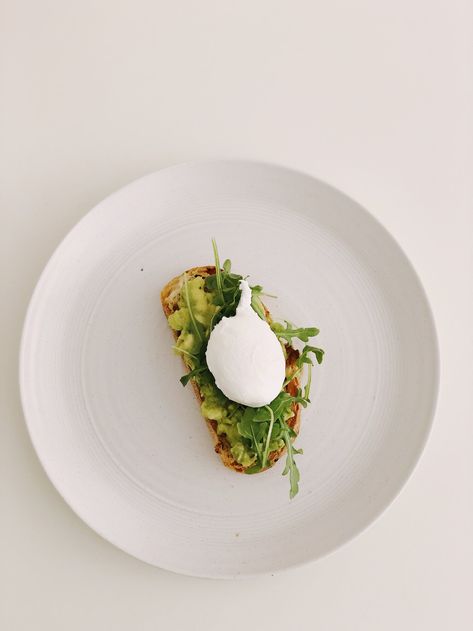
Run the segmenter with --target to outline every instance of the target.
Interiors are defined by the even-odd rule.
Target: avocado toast
[[[185,386],[190,380],[214,444],[214,448],[226,466],[238,472],[255,473],[263,471],[274,465],[283,454],[287,452],[285,473],[289,473],[291,482],[291,498],[298,492],[299,473],[293,456],[301,452],[293,447],[292,443],[299,432],[301,409],[309,403],[311,356],[315,356],[319,364],[324,354],[321,349],[306,345],[300,352],[291,343],[296,338],[306,342],[319,331],[314,328],[299,329],[287,322],[283,324],[273,322],[269,311],[261,300],[262,287],[253,285],[251,305],[260,318],[266,321],[280,341],[285,356],[286,378],[277,397],[266,405],[256,409],[229,400],[217,386],[205,360],[205,350],[211,331],[223,317],[234,317],[241,293],[239,288],[242,277],[231,272],[231,263],[227,259],[221,269],[216,246],[214,242],[215,265],[195,267],[172,279],[166,284],[161,293],[162,308],[173,333],[175,341],[173,348],[182,358],[188,373],[180,380]],[[305,364],[309,369],[308,381],[303,391],[300,386],[300,377]]]

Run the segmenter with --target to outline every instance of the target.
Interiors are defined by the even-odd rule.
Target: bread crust
[[[178,302],[182,285],[185,277],[189,279],[199,276],[204,278],[215,273],[215,266],[203,266],[192,268],[169,281],[163,288],[161,292],[161,302],[164,313],[167,319],[178,307]],[[224,465],[237,472],[244,473],[246,468],[235,460],[232,455],[229,442],[225,435],[217,435],[217,422],[204,417],[207,426],[213,442],[215,452],[219,454]],[[287,422],[288,426],[292,428],[297,435],[299,433],[301,408],[300,404],[293,402],[293,415]],[[300,353],[291,346],[287,345],[286,350],[287,355],[286,364],[287,369],[294,369]],[[271,467],[287,451],[285,446],[280,449],[271,452],[268,457],[269,465],[263,471]],[[299,379],[295,377],[286,385],[285,389],[290,395],[295,395],[299,387]],[[203,401],[200,390],[195,380],[191,379],[193,390],[200,407]],[[172,331],[175,340],[179,339],[177,331]],[[190,370],[183,360],[185,370]],[[265,306],[266,315],[271,315]]]

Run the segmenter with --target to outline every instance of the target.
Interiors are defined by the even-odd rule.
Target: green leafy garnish
[[[296,363],[299,365],[305,364],[314,365],[310,357],[309,358],[309,353],[313,353],[315,356],[318,364],[322,363],[324,352],[321,348],[315,347],[309,345],[305,345]]]
[[[266,314],[265,309],[260,297],[263,291],[262,287],[258,285],[251,287],[252,296],[251,297],[251,305],[254,310],[259,316],[261,319],[266,320]]]
[[[211,325],[211,329],[224,317],[231,317],[235,315],[241,294],[240,283],[243,277],[231,272],[231,262],[227,259],[224,263],[223,271],[219,266],[220,265],[217,250],[215,249],[216,256],[215,263],[215,267],[220,273],[205,277],[205,289],[214,295],[213,303],[220,308],[214,315]]]
[[[208,370],[207,366],[206,365],[202,365],[190,371],[186,374],[181,377],[180,380],[183,386],[186,386],[188,382],[192,379]]]
[[[290,499],[293,499],[299,490],[300,473],[294,458],[294,454],[302,454],[303,450],[298,450],[293,447],[290,435],[290,428],[286,425],[283,432],[284,441],[286,446],[287,453],[286,458],[286,465],[283,471],[282,475],[287,475],[289,472],[290,486]]]
[[[312,337],[318,335],[319,331],[316,327],[300,328],[296,327],[285,319],[286,326],[277,322],[272,323],[271,327],[277,337],[290,344],[294,338],[300,339],[301,341],[306,342]]]
[[[258,456],[258,461],[262,462],[262,452],[261,443],[264,437],[265,427],[261,423],[257,425],[254,421],[254,417],[256,412],[255,408],[246,407],[242,419],[238,425],[238,430],[241,436],[246,438],[251,441]]]
[[[296,369],[285,381],[284,385],[286,385],[301,373],[305,364],[307,364],[309,369],[313,366],[313,362],[309,354],[310,353],[315,355],[318,364],[321,364],[323,359],[324,353],[322,349],[308,345],[305,345],[303,349],[300,353],[295,363]]]

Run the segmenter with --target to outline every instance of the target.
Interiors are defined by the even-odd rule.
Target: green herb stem
[[[175,345],[171,348],[177,352],[181,353],[195,360],[198,359],[196,355],[189,352]]]
[[[265,408],[269,411],[270,415],[270,422],[264,451],[262,459],[262,468],[266,467],[269,451],[269,447],[271,435],[275,420],[274,412],[270,406],[266,405]]]
[[[304,399],[309,402],[309,397],[311,384],[312,374],[312,365],[308,363],[307,368],[307,381],[304,390]]]
[[[194,315],[190,301],[189,293],[187,276],[185,277],[184,288],[185,300],[187,308],[189,312],[190,317],[193,329],[202,344],[203,340],[201,333]]]
[[[284,388],[294,379],[299,376],[302,370],[302,366],[298,368],[297,369],[292,375],[293,376],[288,377],[283,384],[283,388]]]
[[[214,254],[215,264],[216,276],[217,288],[219,295],[220,300],[224,303],[224,298],[223,289],[222,276],[219,257],[218,250],[215,238],[212,238],[212,245]]]
[[[263,461],[263,457],[260,444],[257,440],[256,437],[254,430],[254,426],[252,424],[251,429],[251,430],[254,446],[257,453],[258,459],[261,463]]]

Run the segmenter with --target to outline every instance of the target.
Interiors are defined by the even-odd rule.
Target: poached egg
[[[207,365],[214,377],[217,386],[230,400],[251,407],[260,407],[268,404],[280,393],[285,377],[285,357],[280,342],[268,324],[258,316],[251,306],[251,290],[246,280],[240,280],[241,296],[235,316],[222,318],[212,331],[210,335],[206,352]]]

